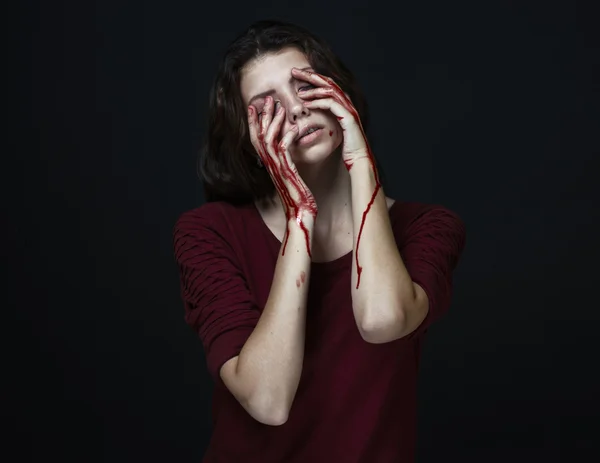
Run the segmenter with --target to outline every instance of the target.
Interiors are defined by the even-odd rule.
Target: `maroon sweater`
[[[186,321],[198,334],[203,344],[209,371],[215,383],[212,412],[213,434],[203,461],[207,463],[338,463],[406,463],[415,461],[416,432],[417,372],[422,339],[427,328],[448,310],[451,300],[453,272],[465,243],[465,226],[457,215],[443,206],[397,201],[389,211],[396,241],[404,263],[413,280],[424,288],[430,300],[429,314],[418,329],[404,338],[384,344],[369,344],[361,338],[352,312],[351,287],[352,252],[329,263],[312,263],[307,309],[304,362],[300,382],[287,422],[280,426],[264,425],[252,418],[228,390],[220,378],[219,369],[225,362],[238,354],[257,323],[268,297],[281,244],[266,225],[253,204],[239,207],[220,202],[209,203],[181,215],[174,228],[174,250],[180,274]]]

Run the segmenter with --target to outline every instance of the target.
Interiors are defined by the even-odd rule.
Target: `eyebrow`
[[[258,94],[254,96],[249,100],[248,105],[252,104],[253,101],[273,94],[275,92],[274,88],[269,90],[265,91]],[[301,70],[313,70],[312,66],[307,66],[309,67],[299,68]],[[288,83],[292,84],[291,83],[298,79],[292,76],[289,80]]]

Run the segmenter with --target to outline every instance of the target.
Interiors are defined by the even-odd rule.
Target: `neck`
[[[350,225],[352,220],[351,187],[349,174],[342,160],[341,151],[337,150],[321,163],[317,164],[296,164],[298,172],[315,199],[318,209],[318,215],[315,224],[316,234],[328,234],[345,225]],[[276,194],[275,201],[279,209],[281,206],[280,199]]]
[[[329,230],[334,226],[351,219],[351,188],[350,177],[341,157],[341,152],[337,150],[320,164],[303,165],[298,163],[297,168],[300,175],[313,195],[318,207],[318,216],[315,227]]]

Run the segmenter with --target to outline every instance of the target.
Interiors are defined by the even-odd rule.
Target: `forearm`
[[[415,299],[414,287],[410,276],[401,258],[392,230],[385,195],[381,187],[371,203],[373,193],[378,185],[371,163],[364,160],[355,163],[350,171],[352,190],[352,206],[354,237],[354,248],[352,278],[352,298],[354,315],[358,326],[363,334],[384,326],[401,325],[405,314],[403,310]]]
[[[305,334],[306,304],[311,259],[308,254],[305,233],[295,221],[290,221],[288,228],[289,235],[285,245],[285,254],[279,253],[269,297],[257,325],[240,353],[237,368],[237,375],[247,384],[250,391],[249,406],[260,411],[263,415],[275,417],[275,421],[285,421],[296,393],[302,370]],[[312,225],[308,225],[309,245],[312,241]]]

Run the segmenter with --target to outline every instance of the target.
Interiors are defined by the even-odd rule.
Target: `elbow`
[[[288,413],[278,412],[265,412],[267,413],[262,413],[257,417],[254,418],[261,423],[270,426],[280,426],[286,423],[288,419],[289,415]]]
[[[254,419],[262,424],[273,426],[281,426],[287,422],[289,415],[288,407],[279,406],[272,400],[257,400],[249,401],[247,407],[245,407],[248,412]]]
[[[373,344],[381,344],[394,341],[405,336],[406,316],[402,310],[395,311],[393,316],[387,318],[382,316],[377,319],[368,320],[363,323],[360,328],[360,332],[363,339],[367,342]]]
[[[260,423],[272,426],[279,426],[283,424],[287,421],[290,407],[281,406],[288,403],[289,401],[279,400],[282,395],[280,391],[267,387],[263,384],[257,385],[249,376],[240,375],[239,366],[239,357],[234,357],[225,363],[221,368],[220,373],[222,381],[238,402],[251,417]]]
[[[263,424],[271,426],[280,426],[286,423],[289,415],[286,413],[281,413],[277,414],[270,414],[266,420],[262,421]]]

